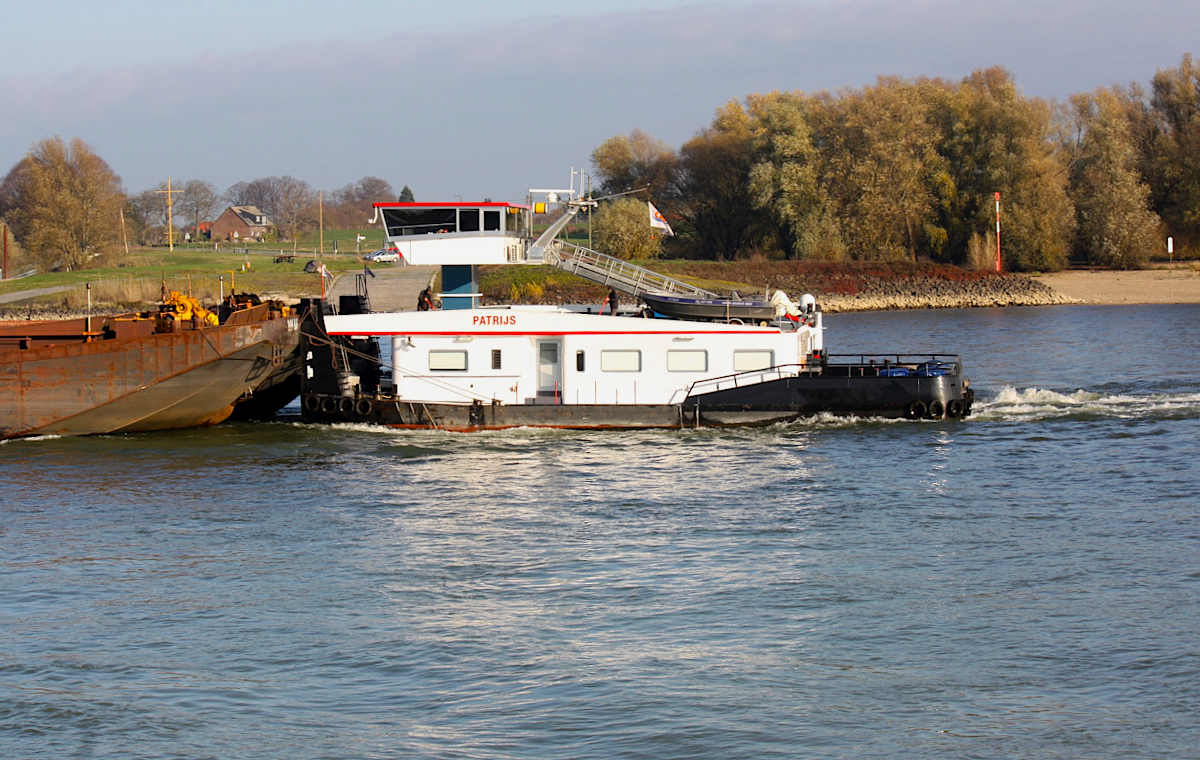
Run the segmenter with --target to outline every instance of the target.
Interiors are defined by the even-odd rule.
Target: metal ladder
[[[544,248],[543,261],[560,269],[633,296],[648,292],[667,293],[708,298],[722,298],[717,294],[588,248],[560,240],[554,240]]]

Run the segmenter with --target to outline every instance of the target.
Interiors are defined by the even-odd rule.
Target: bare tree
[[[167,220],[166,195],[157,190],[166,188],[166,183],[161,183],[155,187],[141,192],[128,198],[125,215],[127,224],[131,229],[135,241],[143,245],[152,245],[161,243],[165,238]]]
[[[389,183],[377,177],[366,176],[329,194],[326,209],[328,223],[349,228],[361,227],[371,215],[373,202],[391,202],[396,196],[395,191]]]
[[[249,183],[242,181],[229,187],[220,199],[232,206],[237,206],[250,205],[249,198]]]
[[[184,186],[179,205],[191,227],[198,228],[201,223],[209,221],[216,210],[219,199],[214,186],[210,183],[202,180],[190,180]]]
[[[288,177],[282,178],[274,176],[256,179],[250,182],[239,182],[229,188],[223,197],[233,206],[254,206],[269,216],[273,216],[278,213],[280,188],[285,179],[295,179]]]
[[[276,226],[285,239],[291,239],[295,251],[299,230],[310,220],[313,206],[315,202],[315,194],[307,182],[285,175],[284,177],[270,178],[275,181],[273,188],[275,195],[273,217]]]

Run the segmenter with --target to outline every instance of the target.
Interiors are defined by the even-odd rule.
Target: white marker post
[[[1168,236],[1167,241],[1167,251],[1169,255],[1169,261],[1173,264],[1173,237]]]
[[[998,273],[1002,271],[1000,235],[1001,228],[1000,221],[1000,202],[1001,194],[998,190],[995,194],[996,218],[996,238],[997,248],[996,271]]]

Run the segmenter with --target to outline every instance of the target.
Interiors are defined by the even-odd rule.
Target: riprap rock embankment
[[[856,292],[830,292],[818,288],[814,293],[826,312],[942,308],[958,308],[1045,305],[1080,303],[1078,299],[1070,298],[1029,277],[1021,275],[1000,275],[982,279],[959,281],[921,277],[893,279],[873,278],[858,278]]]

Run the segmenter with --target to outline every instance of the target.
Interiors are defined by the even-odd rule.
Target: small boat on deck
[[[639,296],[656,314],[673,319],[730,322],[737,320],[745,322],[773,321],[778,315],[776,305],[768,301],[753,300],[734,297],[727,299],[706,298],[663,293],[646,292]]]

